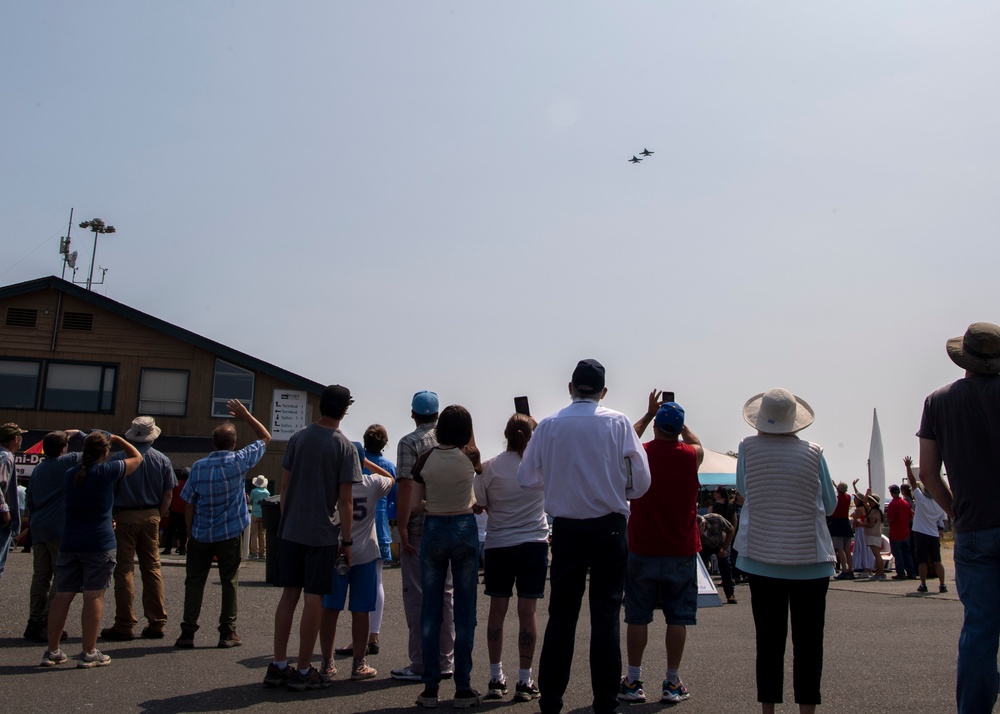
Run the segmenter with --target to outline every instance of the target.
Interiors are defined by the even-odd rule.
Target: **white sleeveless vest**
[[[827,523],[819,478],[821,448],[815,444],[785,435],[757,435],[745,438],[741,444],[744,459],[746,491],[736,547],[739,552],[759,562],[780,565],[804,565],[836,561]]]

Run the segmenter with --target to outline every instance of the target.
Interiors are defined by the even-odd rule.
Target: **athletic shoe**
[[[232,630],[228,630],[220,633],[220,638],[217,645],[218,648],[231,648],[241,646],[242,642],[238,634]]]
[[[40,666],[45,667],[52,667],[63,663],[68,660],[68,656],[60,649],[58,649],[54,652],[52,652],[47,649],[44,654]]]
[[[907,579],[907,576],[899,574],[891,576],[892,581],[893,580],[903,580]]]
[[[263,682],[264,686],[273,688],[285,686],[289,679],[291,671],[291,667],[286,667],[282,669],[272,662],[268,666]]]
[[[948,590],[947,586],[943,584],[939,586],[939,593],[946,593],[949,591]]]
[[[883,574],[884,575],[872,575],[870,578],[871,581],[886,581],[887,577]]]
[[[415,702],[417,706],[427,708],[436,708],[438,705],[438,687],[426,686]]]
[[[627,677],[623,677],[620,686],[620,690],[617,697],[620,701],[633,702],[646,702],[646,697],[642,687],[643,683],[640,679],[630,683]]]
[[[737,599],[733,596],[728,596],[727,599],[727,604],[736,604],[738,603]]]
[[[479,691],[474,689],[457,690],[453,700],[453,708],[468,708],[480,704],[483,698]]]
[[[290,668],[292,670],[287,682],[287,688],[292,691],[300,692],[308,689],[311,690],[326,688],[332,685],[332,680],[314,668],[310,666],[305,674],[300,673],[298,669]]]
[[[690,697],[690,693],[680,680],[676,683],[672,683],[664,679],[662,686],[662,691],[661,702],[670,702],[674,703],[684,701]]]
[[[530,681],[526,683],[518,682],[515,689],[514,700],[525,702],[539,698],[540,694],[538,687],[534,683]]]
[[[377,671],[373,668],[369,666],[364,658],[354,661],[350,680],[355,681],[364,680],[373,678],[377,675]]]
[[[321,664],[320,670],[321,674],[331,678],[337,673],[337,669],[331,658],[323,658]]]
[[[846,580],[855,579],[855,574],[851,571],[842,571],[839,575],[835,576],[834,580]]]
[[[487,689],[488,690],[484,698],[486,700],[500,700],[507,694],[508,690],[506,678],[499,680],[490,680]]]
[[[402,681],[407,681],[422,682],[422,675],[414,672],[410,666],[407,666],[403,668],[391,670],[390,675],[391,678]]]
[[[920,593],[927,593],[928,591],[926,584],[922,584],[917,587],[917,592]]]
[[[96,649],[93,654],[82,653],[77,663],[77,667],[86,669],[106,666],[111,663],[111,657],[103,654]]]

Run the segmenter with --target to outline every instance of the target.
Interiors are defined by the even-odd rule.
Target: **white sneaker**
[[[106,666],[111,663],[111,657],[95,650],[93,654],[81,653],[77,666],[79,668],[90,668]]]
[[[391,670],[390,677],[397,680],[406,681],[413,681],[418,682],[422,681],[422,675],[414,672],[409,665],[403,668]]]

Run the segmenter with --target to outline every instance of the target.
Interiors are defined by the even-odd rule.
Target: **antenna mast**
[[[72,227],[74,210],[71,206],[71,211],[66,236],[60,239],[59,251],[63,258],[63,263],[61,276],[64,280],[65,272],[67,266],[72,269],[75,277],[77,253],[76,251],[70,253],[71,240],[70,235]]]

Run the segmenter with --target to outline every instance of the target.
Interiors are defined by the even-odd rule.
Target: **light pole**
[[[80,223],[79,227],[90,230],[95,234],[91,265],[86,285],[87,290],[91,289],[94,266],[96,258],[96,251],[99,234],[110,234],[116,232],[115,226],[106,225],[103,219],[96,218]]]

